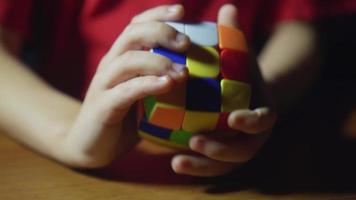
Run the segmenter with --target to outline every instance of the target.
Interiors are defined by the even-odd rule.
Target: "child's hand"
[[[221,135],[218,137],[214,137],[206,135],[199,135],[192,137],[189,144],[191,149],[196,152],[200,153],[206,157],[203,157],[184,155],[178,155],[173,158],[172,163],[172,168],[178,173],[199,176],[215,176],[224,174],[230,171],[251,159],[257,152],[266,140],[267,131],[269,131],[275,123],[276,117],[274,113],[271,109],[266,107],[253,110],[237,110],[231,113],[228,119],[228,123],[230,127],[236,130],[236,134],[231,135]],[[237,11],[235,7],[231,5],[225,5],[220,9],[218,19],[218,24],[223,24],[227,26],[238,27],[237,15]],[[257,81],[256,88],[263,87],[261,82]],[[259,77],[253,77],[258,80]],[[264,102],[263,103],[268,104],[268,102]]]
[[[176,51],[185,51],[189,45],[189,39],[183,34],[178,33],[175,29],[159,21],[176,20],[180,20],[184,14],[183,7],[179,5],[172,6],[162,6],[151,9],[133,18],[132,23],[128,25],[121,35],[117,39],[109,51],[100,62],[98,69],[91,83],[79,115],[68,135],[66,139],[67,144],[66,146],[68,153],[79,152],[70,150],[75,149],[81,149],[77,159],[74,160],[72,165],[86,167],[98,167],[106,164],[115,158],[118,154],[122,153],[138,141],[135,118],[133,114],[130,110],[131,106],[138,100],[148,95],[157,95],[168,91],[176,81],[183,81],[187,76],[187,72],[185,66],[174,64],[166,57],[151,53],[143,50],[149,48],[160,46]],[[82,160],[79,164],[75,160]]]

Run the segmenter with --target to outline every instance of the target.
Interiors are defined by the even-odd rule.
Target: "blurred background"
[[[356,192],[356,183],[356,93],[356,14],[340,14],[336,16],[324,17],[315,24],[318,29],[321,70],[318,80],[312,85],[312,89],[286,114],[280,115],[274,134],[260,155],[242,170],[242,174],[243,180],[266,192],[274,193],[293,192]],[[256,185],[256,179],[259,184]]]

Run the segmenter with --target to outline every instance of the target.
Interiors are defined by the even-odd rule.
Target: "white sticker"
[[[189,36],[190,40],[194,43],[201,46],[216,46],[218,43],[218,36],[217,27],[216,23],[210,22],[200,22],[202,23],[185,24],[185,31],[184,31],[187,36]]]
[[[167,24],[176,29],[178,32],[185,33],[184,28],[184,24],[183,23],[171,22],[164,22]]]

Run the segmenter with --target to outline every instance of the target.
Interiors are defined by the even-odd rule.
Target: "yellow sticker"
[[[187,65],[189,72],[190,75],[194,77],[205,78],[215,78],[219,75],[220,71],[220,67],[219,54],[215,48],[211,47],[203,47],[195,45],[192,45],[189,49],[187,53]]]
[[[194,133],[211,131],[215,128],[218,121],[219,115],[219,113],[215,112],[206,112],[188,111],[188,109],[185,113],[183,124],[182,126],[183,130]]]
[[[222,104],[221,111],[224,112],[231,112],[237,109],[245,109],[249,108],[251,96],[251,89],[250,85],[245,83],[231,80],[223,79],[221,82]]]

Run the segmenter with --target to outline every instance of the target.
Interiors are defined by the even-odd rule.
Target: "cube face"
[[[173,142],[167,139],[158,137],[151,133],[142,131],[143,130],[139,130],[138,133],[141,138],[154,142],[154,143],[166,146],[168,146],[176,148],[186,148],[185,145],[180,145]]]
[[[170,137],[170,140],[177,144],[185,146],[188,146],[189,145],[189,141],[193,134],[190,132],[182,130],[177,130],[179,131],[173,131]]]
[[[214,46],[218,44],[218,37],[216,24],[211,22],[200,22],[202,23],[186,24],[185,25],[185,32],[190,38],[192,42],[198,45],[203,46]]]
[[[218,121],[214,131],[219,132],[230,132],[235,131],[229,127],[228,124],[228,117],[230,113],[225,112],[221,112],[219,115]]]
[[[247,83],[250,83],[249,58],[248,54],[246,52],[242,52],[234,51],[228,49],[224,49],[221,53],[221,73],[223,78],[226,79],[239,81]]]
[[[183,121],[185,112],[185,109],[168,105],[167,105],[160,103],[156,103],[152,111],[151,117],[149,118],[149,122],[153,124],[154,125],[165,128],[175,130],[179,130]]]
[[[184,118],[183,124],[182,126],[183,130],[185,130],[193,133],[206,132],[214,130],[218,121],[219,115],[219,113],[215,112],[202,112],[190,111],[186,111]]]
[[[138,115],[141,119],[139,126],[139,135],[144,138],[163,145],[179,148],[188,148],[190,138],[196,133],[211,132],[218,134],[222,132],[231,132],[235,131],[228,126],[228,117],[231,112],[237,109],[244,109],[249,108],[251,94],[249,62],[249,57],[247,45],[243,33],[239,30],[209,22],[205,22],[192,24],[185,24],[173,22],[165,22],[169,25],[173,27],[178,31],[184,33],[190,37],[192,44],[186,53],[178,53],[162,48],[155,48],[150,52],[165,56],[174,62],[186,65],[189,72],[189,77],[187,81],[183,83],[176,83],[170,91],[161,95],[145,97],[143,101],[140,105]]]
[[[222,104],[221,108],[222,112],[231,112],[238,109],[245,109],[249,108],[249,105],[251,93],[251,89],[249,85],[241,82],[224,79],[221,82],[221,88]]]
[[[186,107],[188,110],[195,111],[204,111],[219,112],[220,110],[221,100],[219,80],[208,78],[203,78],[199,79],[197,78],[193,78],[188,80],[187,86],[186,91],[187,89],[186,100]]]
[[[156,97],[152,96],[148,96],[143,99],[144,111],[144,115],[146,119],[149,119],[151,115],[153,109],[156,102]]]
[[[184,65],[186,65],[186,56],[183,54],[178,53],[171,51],[167,49],[161,48],[156,48],[152,49],[152,51],[153,53],[161,55],[166,57],[170,59],[172,62]]]
[[[223,25],[219,25],[218,27],[219,37],[219,45],[220,49],[228,49],[236,51],[247,52],[248,52],[248,50],[245,37],[243,33],[240,30],[229,27]]]
[[[173,22],[164,22],[175,29],[179,32],[184,33],[185,31],[185,25],[181,23]]]
[[[202,47],[195,45],[190,45],[192,46],[188,49],[187,56],[187,65],[189,72],[190,76],[196,77],[205,78],[203,77],[215,78],[219,75],[220,69],[219,55],[217,51],[212,47]]]
[[[141,120],[140,126],[139,127],[141,131],[151,134],[153,136],[164,139],[169,139],[170,137],[171,130],[156,126],[151,124],[144,120]]]

